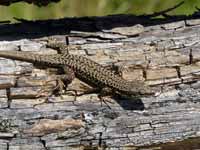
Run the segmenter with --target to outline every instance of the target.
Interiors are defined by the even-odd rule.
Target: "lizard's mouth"
[[[155,95],[155,91],[149,88],[149,89],[142,90],[144,89],[142,89],[136,92],[137,91],[130,91],[120,92],[120,95],[125,95],[123,96],[134,98],[135,97],[136,98],[144,96],[154,96]]]

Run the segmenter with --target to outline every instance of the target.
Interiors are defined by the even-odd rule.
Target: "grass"
[[[52,3],[45,7],[39,7],[22,2],[13,4],[9,7],[5,6],[0,6],[0,21],[7,20],[13,20],[13,17],[28,19],[33,20],[38,19],[61,18],[65,17],[84,16],[101,16],[113,14],[136,14],[138,15],[143,14],[147,14],[151,13],[172,7],[182,1],[180,0],[165,0],[167,1],[159,0],[62,0],[58,3]],[[193,13],[197,9],[194,7],[200,7],[200,2],[197,0],[185,0],[185,4],[169,13],[172,15],[177,14],[184,14],[188,15]]]

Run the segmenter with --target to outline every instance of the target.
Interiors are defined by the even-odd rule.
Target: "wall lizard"
[[[69,53],[53,54],[50,55],[36,54],[30,52],[14,51],[0,51],[0,57],[16,60],[28,62],[35,64],[33,65],[38,65],[48,67],[61,68],[65,68],[65,70],[68,68],[72,70],[77,78],[90,85],[93,87],[100,89],[108,88],[109,89],[113,92],[120,94],[131,96],[150,95],[154,94],[150,88],[150,87],[145,85],[144,82],[136,80],[132,81],[128,81],[124,79],[118,75],[113,71],[108,69],[102,65],[98,64],[98,63],[87,58],[82,56],[70,54]],[[54,45],[58,47],[60,46],[58,45]]]

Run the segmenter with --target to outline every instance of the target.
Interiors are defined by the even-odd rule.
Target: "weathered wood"
[[[64,149],[122,149],[155,149],[152,145],[157,144],[199,137],[200,133],[200,60],[199,41],[200,27],[200,19],[191,19],[164,20],[159,24],[161,20],[153,20],[153,21],[141,19],[141,24],[137,19],[135,23],[132,16],[108,16],[110,17],[76,18],[57,21],[53,20],[45,22],[24,22],[20,24],[9,25],[0,25],[1,34],[0,38],[10,40],[0,42],[0,50],[12,50],[33,51],[36,53],[55,53],[55,51],[45,48],[45,37],[54,34],[61,42],[65,42],[65,35],[67,35],[69,44],[69,52],[75,54],[79,54],[94,60],[106,66],[111,66],[127,80],[132,80],[137,79],[142,80],[158,91],[157,95],[150,97],[144,97],[128,99],[117,97],[113,98],[107,97],[109,107],[103,103],[102,107],[96,93],[79,96],[74,102],[74,96],[69,93],[61,97],[53,96],[49,98],[50,103],[42,103],[45,98],[37,98],[38,90],[45,85],[44,81],[50,80],[52,72],[56,72],[56,70],[44,70],[36,69],[32,64],[0,58],[0,113],[1,119],[0,128],[1,132],[0,135],[1,139],[0,144],[2,149],[47,149],[51,150]],[[80,93],[91,87],[87,87],[77,79],[70,84],[68,88],[75,89]],[[36,24],[43,28],[45,23],[47,29],[55,29],[48,32],[37,29]],[[9,31],[2,30],[7,27],[10,28],[10,35],[4,34]],[[55,86],[55,81],[47,84],[51,88]],[[64,31],[62,35],[55,35],[59,31]],[[30,36],[33,40],[22,39]],[[15,31],[21,31],[17,36]],[[35,30],[30,30],[33,26]],[[9,36],[15,34],[15,36]]]

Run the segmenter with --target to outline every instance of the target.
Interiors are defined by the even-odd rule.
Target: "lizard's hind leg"
[[[61,96],[63,92],[64,91],[65,91],[68,84],[72,82],[72,81],[75,77],[74,73],[72,69],[67,67],[63,67],[64,71],[65,74],[57,75],[53,75],[51,78],[51,80],[45,81],[44,86],[39,92],[38,90],[38,94],[37,97],[39,97],[43,95],[45,95],[46,99],[45,103],[50,101],[48,100],[50,96],[55,95],[59,95]],[[52,89],[52,86],[50,87],[47,85],[51,82],[55,82],[56,80],[56,84]]]
[[[55,50],[60,54],[70,53],[69,52],[69,47],[68,49],[69,46],[64,43],[59,42],[58,40],[52,37],[51,37],[49,38],[48,39],[48,43],[46,45],[47,48],[51,48]],[[67,37],[66,38],[67,40]]]

